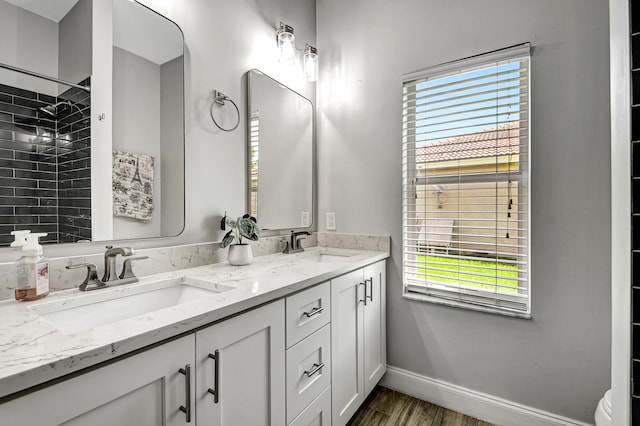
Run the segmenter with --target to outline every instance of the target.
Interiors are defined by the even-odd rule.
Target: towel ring
[[[228,132],[235,130],[238,126],[240,122],[240,115],[238,107],[232,99],[221,92],[214,90],[213,93],[213,99],[211,103],[210,110],[210,115],[213,122],[219,129],[223,131]],[[235,125],[231,128],[225,128],[221,127],[219,123],[215,120],[213,112],[214,105],[218,104],[223,106],[225,105],[225,101],[229,101],[235,108],[237,115],[237,121]]]

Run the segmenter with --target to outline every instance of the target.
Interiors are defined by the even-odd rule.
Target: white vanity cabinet
[[[195,424],[210,425],[285,425],[284,366],[284,302],[280,300],[231,318],[183,337],[72,378],[0,405],[0,424],[23,425],[46,424],[142,426]],[[216,362],[209,354],[218,356],[216,369]],[[209,389],[219,394],[217,400]]]
[[[344,426],[364,401],[386,370],[386,342],[385,291],[386,281],[384,260],[331,280],[332,332],[331,342],[332,350],[332,426]]]
[[[84,425],[119,425],[126,426],[185,425],[195,418],[194,393],[194,357],[195,335],[189,335],[61,382],[0,405],[0,424],[15,425],[43,425],[47,424]]]
[[[196,345],[196,419],[198,425],[234,426],[241,425],[285,425],[285,359],[284,302],[280,300],[219,323],[195,333]]]

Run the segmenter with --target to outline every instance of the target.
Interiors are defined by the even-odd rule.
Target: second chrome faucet
[[[307,231],[291,231],[290,241],[284,241],[286,244],[285,248],[282,253],[289,254],[296,253],[304,251],[304,250],[300,242],[304,239],[303,235],[311,235],[311,233]]]
[[[87,268],[87,275],[85,279],[79,286],[80,291],[89,291],[105,287],[137,282],[138,278],[134,274],[132,268],[132,262],[136,260],[148,259],[148,256],[131,257],[135,252],[131,247],[120,247],[106,246],[106,250],[104,256],[104,273],[102,279],[98,279],[96,265],[92,263],[87,263],[75,264],[66,266],[67,269]],[[118,254],[128,258],[123,263],[122,272],[118,275],[117,273],[116,262]]]

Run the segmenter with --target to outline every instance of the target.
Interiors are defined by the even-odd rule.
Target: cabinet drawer
[[[297,417],[288,426],[331,426],[331,387],[329,386]]]
[[[286,351],[286,357],[287,422],[291,422],[308,405],[330,384],[331,376],[330,326],[326,325],[321,329]]]
[[[292,346],[323,326],[329,323],[331,315],[330,308],[330,283],[326,282],[286,298],[286,343],[288,348]]]

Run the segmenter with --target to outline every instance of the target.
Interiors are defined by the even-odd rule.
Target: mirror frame
[[[310,225],[307,227],[268,228],[264,230],[266,235],[276,235],[285,230],[306,230],[313,231],[317,229],[316,219],[317,217],[317,204],[316,200],[317,194],[317,165],[316,142],[316,111],[315,104],[308,98],[260,70],[253,68],[246,72],[247,88],[246,127],[245,143],[246,151],[245,168],[246,166],[246,208],[247,212],[251,212],[251,118],[250,120],[252,104],[251,98],[252,90],[252,74],[256,73],[268,78],[276,84],[290,91],[308,101],[311,107],[311,121],[312,125],[311,138],[311,212]],[[258,226],[260,226],[260,218],[258,214]]]

